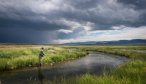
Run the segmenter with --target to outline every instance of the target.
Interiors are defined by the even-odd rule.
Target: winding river
[[[88,73],[89,74],[93,74],[99,76],[105,72],[109,72],[113,70],[115,68],[120,64],[127,62],[128,59],[125,57],[121,57],[119,56],[106,54],[98,52],[90,52],[88,55],[79,59],[69,61],[55,64],[53,66],[47,65],[40,68],[37,67],[25,69],[11,71],[9,72],[5,72],[1,74],[0,75],[0,84],[44,84],[45,81],[45,84],[49,81],[56,80],[58,80],[63,77],[68,78],[74,78],[74,77]]]

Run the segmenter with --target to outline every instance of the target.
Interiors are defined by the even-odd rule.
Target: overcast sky
[[[142,39],[146,39],[146,4],[145,6],[146,0],[0,0],[0,42],[21,43],[47,43],[54,44],[70,42],[74,42],[95,41],[104,41],[119,40]]]

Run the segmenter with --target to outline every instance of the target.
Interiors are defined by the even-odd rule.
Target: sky
[[[0,0],[0,43],[25,43],[48,44],[59,44],[73,42],[97,41],[104,41],[121,40],[142,39],[146,39],[146,4],[145,6],[146,0]]]

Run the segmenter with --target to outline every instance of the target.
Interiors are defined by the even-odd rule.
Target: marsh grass
[[[121,56],[125,56],[129,58],[130,58],[129,62],[123,64],[119,66],[111,73],[103,73],[103,75],[98,77],[94,75],[87,74],[82,76],[79,76],[74,79],[74,83],[73,84],[146,84],[146,54],[144,51],[143,53],[137,52],[131,52],[127,50],[146,50],[146,46],[83,46],[79,46],[77,47],[71,46],[71,48],[74,48],[87,51],[95,51],[102,52],[110,54],[120,55]],[[68,79],[64,79],[62,83],[59,84],[64,84],[64,81],[66,81],[65,84],[72,84]],[[67,48],[69,47],[64,47]]]
[[[114,70],[110,73],[103,73],[103,75],[98,77],[99,76],[89,74],[81,75],[83,76],[78,76],[73,79],[63,78],[59,80],[55,81],[48,81],[52,84],[146,84],[146,54],[145,52],[141,53],[142,52],[129,51],[132,50],[146,50],[146,46],[45,46],[45,55],[42,60],[43,64],[55,62],[59,62],[69,60],[75,59],[86,55],[88,52],[86,51],[95,51],[118,55],[127,57],[130,59],[128,63],[127,61],[126,63],[119,66]],[[5,46],[4,45],[0,47],[0,71],[3,71],[15,69],[23,67],[32,66],[36,66],[38,61],[38,57],[39,49],[41,46],[30,46],[32,45],[26,46],[15,46],[13,45]]]
[[[139,60],[130,60],[129,62],[121,65],[117,67],[118,68],[112,71],[114,72],[110,73],[104,72],[106,73],[104,73],[100,76],[93,75],[89,74],[81,75],[82,76],[77,76],[74,78],[73,79],[61,77],[63,78],[59,80],[57,79],[58,80],[49,81],[50,84],[146,84],[146,62]]]
[[[10,46],[10,44],[8,48],[7,46],[0,47],[0,71],[4,71],[20,68],[24,67],[28,67],[37,66],[38,62],[39,47],[40,48],[42,47],[40,46],[41,47],[31,46],[25,46],[23,47],[19,45],[20,46],[15,45],[17,46]],[[66,49],[61,47],[48,46],[45,46],[45,55],[42,60],[42,63],[45,64],[53,62],[58,62],[74,59],[84,56],[87,54],[85,51],[77,50],[80,52],[72,51],[74,52],[70,52]]]

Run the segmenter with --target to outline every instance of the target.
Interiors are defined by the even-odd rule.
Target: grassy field
[[[135,58],[136,59],[140,59],[141,58],[146,60],[146,46],[64,46],[64,48],[69,49],[67,48],[71,48],[78,49],[84,51],[96,51],[105,53],[117,55],[124,56],[134,59]]]
[[[1,72],[14,69],[25,67],[28,67],[37,66],[38,62],[38,57],[39,51],[42,46],[25,45],[1,45],[0,48],[0,70]],[[67,49],[60,47],[48,46],[44,46],[45,48],[45,55],[42,59],[42,63],[45,64],[58,62],[74,59],[84,56],[87,54],[85,51],[79,50],[73,50]]]
[[[130,59],[128,63],[127,61],[126,63],[119,66],[111,73],[105,73],[101,76],[98,77],[94,75],[87,74],[77,77],[73,80],[68,79],[64,78],[60,81],[59,82],[55,81],[51,81],[53,82],[52,84],[96,84],[146,84],[146,46],[44,46],[45,48],[45,55],[43,59],[42,58],[43,64],[57,62],[74,59],[84,56],[87,54],[87,51],[95,51],[118,55],[127,57]],[[31,66],[36,66],[36,65],[38,61],[38,57],[39,49],[41,46],[23,45],[11,45],[7,46],[5,45],[1,45],[0,48],[0,71],[2,71],[14,69],[22,67]]]

